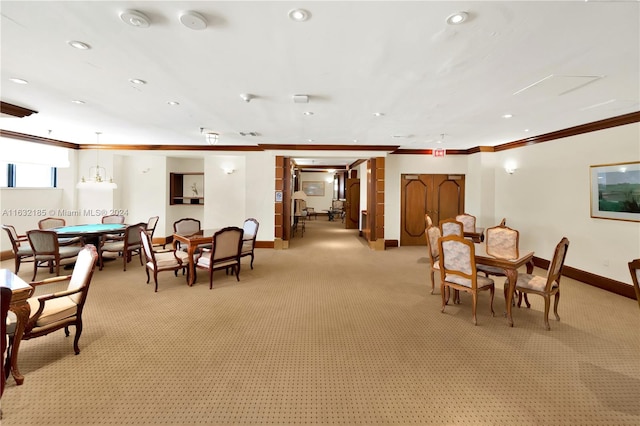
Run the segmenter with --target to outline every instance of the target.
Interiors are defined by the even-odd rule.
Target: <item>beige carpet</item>
[[[120,261],[109,262],[103,271],[95,272],[85,311],[85,328],[80,342],[81,354],[74,357],[71,339],[61,331],[23,343],[19,357],[25,385],[19,386],[10,378],[2,400],[3,425],[183,425],[192,424],[387,425],[434,424],[445,425],[640,425],[640,311],[635,301],[564,278],[560,306],[561,323],[551,319],[551,332],[544,331],[541,299],[532,297],[532,309],[514,309],[515,328],[509,328],[503,315],[502,281],[498,281],[495,304],[496,317],[489,316],[489,294],[480,294],[477,327],[471,323],[470,296],[462,294],[462,304],[440,312],[440,295],[430,295],[425,247],[402,247],[380,252],[370,251],[355,231],[341,230],[341,222],[309,221],[303,238],[295,237],[288,251],[257,250],[253,271],[245,258],[240,282],[220,271],[214,275],[214,289],[209,291],[206,273],[200,273],[195,287],[186,287],[184,277],[162,273],[157,294],[153,292],[136,257],[124,273]],[[19,274],[28,281],[32,274],[30,263]],[[13,261],[4,261],[2,268],[13,268]]]

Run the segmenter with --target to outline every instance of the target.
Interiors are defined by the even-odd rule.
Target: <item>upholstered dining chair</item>
[[[542,296],[545,304],[544,321],[546,329],[550,331],[550,327],[548,319],[550,307],[550,297],[554,295],[554,313],[556,320],[560,320],[557,310],[560,296],[560,281],[565,259],[569,244],[569,240],[564,236],[555,248],[554,255],[548,268],[546,276],[541,276],[530,274],[518,273],[515,290],[520,292],[518,300],[518,306],[521,305],[523,293],[524,295],[527,308],[531,308],[526,297],[528,293],[535,294]],[[509,284],[508,279],[505,283],[505,293]]]
[[[101,221],[101,223],[106,224],[124,224],[125,222],[125,216],[121,215],[105,215],[107,216],[102,216]]]
[[[146,260],[146,264],[147,284],[149,284],[150,278],[150,272],[153,273],[155,288],[156,293],[158,290],[158,283],[157,276],[159,272],[168,271],[174,271],[174,275],[177,275],[177,271],[184,268],[183,258],[178,256],[179,252],[175,250],[160,252],[155,252],[153,249],[151,237],[148,233],[146,227],[140,227],[138,231],[139,232],[143,250]],[[186,257],[186,253],[181,253]]]
[[[519,232],[504,225],[498,225],[498,226],[487,228],[485,242],[487,254],[494,257],[504,259],[517,259],[519,256]],[[506,276],[504,270],[493,266],[485,265],[478,265],[477,270],[483,272],[487,276],[491,275],[498,276]]]
[[[250,266],[253,270],[254,253],[255,245],[259,224],[257,220],[253,218],[249,218],[244,221],[243,228],[243,236],[241,253],[241,257],[251,256]]]
[[[22,261],[29,262],[34,260],[33,255],[33,251],[29,243],[26,235],[19,235],[16,231],[14,226],[10,225],[4,225],[3,223],[2,228],[7,234],[12,247],[12,251],[14,256],[15,270],[16,275],[19,271],[20,267]]]
[[[41,219],[38,223],[38,229],[45,230],[60,227],[66,226],[66,220],[63,218],[46,217],[48,218]],[[78,244],[83,245],[83,239],[80,237],[59,237],[58,239],[60,246]]]
[[[473,242],[457,235],[449,235],[439,239],[440,257],[439,261],[440,265],[441,278],[442,312],[445,312],[445,307],[448,302],[448,296],[451,289],[467,292],[472,294],[472,313],[474,325],[477,325],[477,318],[476,314],[477,306],[477,299],[479,291],[489,290],[491,295],[490,307],[492,316],[494,316],[493,303],[495,288],[494,281],[489,278],[478,275],[475,260],[475,250]]]
[[[72,263],[82,248],[82,246],[72,245],[61,246],[59,242],[57,232],[50,230],[29,230],[27,236],[32,250],[34,254],[34,272],[32,280],[35,280],[37,273],[39,267],[48,267],[51,274],[55,266],[55,275],[60,276],[60,265],[63,263]]]
[[[427,229],[433,225],[433,222],[429,214],[425,214],[425,229]]]
[[[102,270],[104,265],[104,253],[115,253],[123,258],[123,271],[126,271],[127,263],[131,261],[132,256],[137,254],[140,260],[140,264],[143,265],[142,256],[142,246],[139,231],[139,227],[146,227],[146,223],[139,223],[137,224],[129,225],[125,227],[123,239],[115,241],[110,240],[107,235],[102,237],[98,251],[99,257],[99,269]]]
[[[153,216],[151,217],[150,217],[145,227],[145,231],[149,236],[151,240],[152,242],[155,229],[159,220],[159,216]]]
[[[82,315],[94,269],[98,256],[96,249],[93,245],[89,244],[81,248],[77,256],[72,275],[55,277],[36,282],[31,282],[30,285],[34,287],[68,281],[67,289],[37,296],[33,296],[26,300],[30,308],[30,314],[21,340],[26,340],[45,335],[64,327],[66,336],[69,336],[69,326],[75,326],[76,330],[73,346],[76,356],[80,353],[78,344],[83,328]],[[13,343],[13,336],[10,336],[10,347]]]
[[[464,225],[460,222],[453,218],[451,218],[440,221],[440,228],[442,236],[457,235],[463,237],[464,235]]]
[[[440,228],[432,225],[425,229],[425,233],[427,246],[427,251],[430,263],[431,294],[434,294],[435,286],[435,282],[434,277],[436,269],[438,272],[440,268],[439,259],[439,250],[438,241],[441,236]]]
[[[195,264],[196,268],[205,269],[209,270],[209,277],[210,289],[212,289],[213,279],[213,273],[215,270],[224,269],[228,271],[231,268],[235,273],[237,281],[239,281],[240,263],[240,256],[242,247],[243,229],[238,227],[226,227],[216,232],[213,237],[211,249],[203,250],[198,257]]]
[[[463,231],[466,232],[475,232],[476,228],[476,217],[472,215],[465,213],[455,216],[455,220],[463,224]]]
[[[183,218],[173,223],[174,233],[185,235],[192,235],[198,233],[201,229],[201,223],[199,220],[192,218]],[[204,247],[209,248],[212,246],[209,244],[205,244],[198,247]],[[181,246],[180,243],[176,241],[177,246],[180,250]]]
[[[639,259],[635,259],[628,263],[629,268],[631,275],[634,289],[635,289],[636,298],[640,308],[640,257]]]

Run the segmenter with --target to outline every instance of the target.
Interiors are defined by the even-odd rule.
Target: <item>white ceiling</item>
[[[219,145],[287,144],[296,149],[308,145],[348,145],[353,149],[382,145],[413,149],[464,149],[480,146],[493,146],[640,110],[640,3],[636,1],[490,2],[419,1],[227,2],[203,1],[60,1],[42,2],[1,0],[1,73],[2,101],[39,111],[27,118],[0,118],[0,128],[82,144],[96,143],[95,131],[101,131],[100,144],[203,145],[202,127],[219,132]],[[149,28],[135,28],[124,23],[118,15],[127,8],[141,11],[151,19]],[[179,22],[180,13],[190,10],[201,13],[209,25],[202,31],[188,29]],[[307,22],[293,22],[287,12],[299,6],[311,12]],[[447,15],[466,10],[470,19],[456,26],[446,24]],[[89,44],[92,49],[79,51],[66,44],[73,39]],[[309,94],[309,104],[293,103],[293,94]],[[25,78],[29,85],[14,84],[9,78]],[[249,103],[240,98],[242,92],[256,96]],[[134,85],[129,79],[144,79],[147,85]],[[259,136],[241,136],[238,132],[256,132]],[[83,106],[70,101],[83,100]]]

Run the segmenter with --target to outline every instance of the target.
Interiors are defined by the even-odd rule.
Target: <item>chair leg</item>
[[[477,325],[477,318],[476,314],[477,308],[477,296],[478,296],[477,292],[472,292],[472,308],[473,324],[476,325]]]
[[[526,306],[528,307],[526,308],[530,308],[531,307],[530,302],[529,302],[527,293],[520,292],[523,293]]]
[[[432,288],[431,289],[431,294],[434,294],[435,286],[434,275],[434,271],[432,270],[431,269],[430,276]]]
[[[147,279],[146,283],[149,284],[150,279],[149,268],[146,268],[146,271]]]
[[[545,295],[544,298],[545,309],[544,310],[544,320],[545,326],[548,332],[550,328],[548,317],[550,308],[550,299],[549,295]]]
[[[155,292],[159,291],[158,290],[158,287],[157,272],[158,271],[154,270],[154,278],[155,288]]]
[[[209,281],[210,279],[210,289],[212,289],[213,277],[213,268],[210,268]]]
[[[557,321],[560,321],[560,318],[557,312],[557,310],[559,302],[560,295],[559,290],[558,290],[555,295],[554,300],[554,314],[556,318]]]
[[[449,289],[450,288],[446,287],[445,286],[444,280],[441,284],[440,291],[441,289],[442,305],[441,312],[443,312],[444,314],[446,304],[448,303]]]
[[[250,266],[252,270],[253,268],[254,254],[252,252],[251,257],[251,259]]]
[[[21,260],[21,259],[16,253],[15,258],[15,274],[17,275],[19,271]]]
[[[74,340],[74,350],[76,355],[80,354],[80,350],[78,344],[80,336],[82,332],[82,322],[80,318],[79,318],[76,323],[76,332]]]
[[[493,308],[493,304],[495,292],[495,288],[491,286],[490,291],[490,304],[491,316],[494,317],[495,315],[494,309]]]

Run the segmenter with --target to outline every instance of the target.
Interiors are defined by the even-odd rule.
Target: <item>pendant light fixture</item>
[[[113,182],[113,178],[106,179],[106,168],[99,166],[99,152],[100,148],[99,143],[99,138],[102,132],[96,132],[96,165],[90,168],[89,173],[90,179],[85,179],[84,175],[75,187],[79,189],[117,189],[117,184]]]

